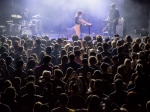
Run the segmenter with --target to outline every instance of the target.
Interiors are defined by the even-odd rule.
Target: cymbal
[[[40,20],[34,19],[31,20],[34,22],[38,22]]]
[[[10,15],[14,18],[18,18],[18,19],[23,17],[21,15],[13,14],[14,15]]]
[[[32,16],[32,18],[35,18],[40,17],[40,14]]]
[[[12,20],[8,20],[5,22],[9,23],[13,23],[13,21]]]

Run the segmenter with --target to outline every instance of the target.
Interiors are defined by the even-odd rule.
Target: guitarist
[[[111,28],[110,30],[109,28],[111,34],[111,30],[112,28],[113,33],[116,34],[116,25],[118,24],[118,20],[120,16],[119,11],[116,7],[115,3],[112,3],[111,6],[111,10],[110,10],[108,18],[106,20],[110,21],[110,23],[103,29],[107,29],[108,27]]]

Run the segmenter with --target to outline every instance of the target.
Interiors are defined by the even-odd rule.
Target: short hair
[[[69,57],[69,59],[73,61],[75,59],[75,55],[74,54],[70,54]]]
[[[109,37],[105,37],[105,40],[104,40],[106,43],[111,40],[110,39]]]
[[[102,77],[101,71],[99,70],[95,70],[93,75],[95,79],[101,79]]]
[[[146,108],[148,112],[150,111],[150,99],[146,104]]]
[[[35,84],[34,86],[33,82],[28,82],[26,86],[26,92],[29,94],[34,94],[35,90]]]
[[[24,48],[22,46],[18,48],[19,53],[20,52],[23,52]]]
[[[54,46],[55,49],[58,49],[59,48],[59,44],[57,42]]]
[[[18,60],[16,64],[17,68],[19,68],[23,66],[24,64],[23,60],[19,59],[21,60]]]
[[[39,39],[37,39],[36,42],[37,45],[40,45],[41,44],[41,40]]]
[[[117,53],[122,53],[123,51],[123,47],[118,47],[117,49]]]
[[[51,72],[46,70],[44,70],[42,74],[43,76],[43,78],[48,78],[49,80],[51,76]]]
[[[102,36],[101,35],[97,35],[96,38],[97,42],[103,42]]]
[[[50,46],[49,45],[46,49],[46,52],[49,56],[52,50]]]
[[[99,52],[97,55],[97,59],[100,60],[102,59],[102,56]]]
[[[66,105],[67,104],[69,99],[68,100],[68,95],[66,93],[62,93],[58,96],[60,97],[58,98],[61,105]]]
[[[85,58],[82,59],[82,64],[88,64],[88,60]]]
[[[68,63],[68,59],[67,55],[63,55],[61,59],[61,64],[65,64]]]
[[[97,47],[102,46],[102,45],[99,41],[96,45]]]
[[[91,56],[89,59],[89,63],[92,65],[97,64],[97,58],[95,56]]]
[[[63,72],[59,69],[55,69],[54,72],[55,77],[59,79],[62,78],[63,74]]]
[[[73,92],[75,92],[79,91],[79,87],[77,83],[73,84],[71,88]]]
[[[82,13],[81,9],[80,11],[79,9],[77,12],[77,15],[81,15]]]
[[[109,66],[110,65],[106,63],[102,63],[100,67],[103,72],[106,72]]]
[[[35,82],[36,78],[35,80],[35,76],[31,75],[27,77],[27,82]]]
[[[121,40],[117,40],[117,41],[116,45],[119,46],[123,45],[122,44],[122,41]]]
[[[67,55],[67,53],[65,49],[62,49],[61,52],[61,58],[63,55]]]
[[[39,112],[49,112],[49,108],[48,104],[42,104],[39,109]]]
[[[10,80],[6,80],[3,85],[4,85],[5,88],[9,88],[8,87],[12,86],[12,84]]]
[[[33,69],[36,65],[36,61],[34,59],[30,59],[27,63],[27,68],[29,69]]]
[[[87,42],[91,41],[91,36],[90,35],[86,35],[84,38],[85,41]]]
[[[6,64],[8,64],[8,65],[12,63],[13,60],[12,57],[8,56],[7,58],[6,56]]]
[[[5,90],[5,94],[4,94],[6,99],[13,100],[16,98],[16,91],[14,87],[11,86],[9,87]]]
[[[74,41],[78,41],[78,35],[74,34],[73,36],[72,34],[72,40]]]
[[[135,68],[136,71],[142,71],[143,69],[143,65],[141,64],[137,64]]]
[[[107,43],[103,43],[102,46],[104,50],[107,50],[108,48],[108,44]]]
[[[123,85],[123,81],[120,79],[116,79],[115,82],[115,87],[119,89],[121,89]]]
[[[104,57],[103,58],[103,62],[107,63],[111,63],[111,61],[110,57],[106,56]]]
[[[119,34],[114,34],[114,37],[119,37]]]
[[[18,86],[20,86],[21,83],[21,79],[18,77],[14,77],[12,81],[12,84],[15,88],[16,84]]]
[[[43,62],[44,64],[48,64],[51,60],[51,56],[47,55],[45,57],[44,55]]]
[[[96,79],[94,85],[96,89],[98,89],[102,88],[103,84],[102,80],[100,79]]]
[[[129,59],[125,59],[124,64],[125,65],[127,65],[127,63],[131,63],[131,60]]]
[[[41,102],[37,102],[34,104],[33,111],[35,112],[39,112],[40,106],[41,108],[42,104]]]
[[[122,74],[125,70],[125,66],[124,65],[120,65],[119,67],[118,65],[117,72],[117,73]]]
[[[88,59],[88,54],[86,53],[84,53],[82,58],[87,59]]]
[[[96,56],[96,53],[93,51],[91,51],[90,54],[90,56]]]
[[[62,38],[58,38],[57,41],[58,43],[62,43],[63,41],[63,39]]]
[[[80,56],[81,55],[81,51],[77,50],[76,52],[75,50],[75,56]]]
[[[117,4],[113,3],[112,2],[111,7],[116,7],[116,5]]]
[[[125,37],[126,41],[131,42],[132,39],[131,36],[128,35]]]
[[[78,46],[74,46],[74,51],[79,50],[80,50],[80,47]]]
[[[112,58],[113,63],[114,62],[118,62],[118,56],[116,55],[115,54]]]

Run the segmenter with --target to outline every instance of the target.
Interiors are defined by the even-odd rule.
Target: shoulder
[[[60,107],[52,109],[52,111],[50,112],[56,112],[61,108]]]
[[[8,106],[4,104],[0,103],[0,110],[7,112],[10,112],[10,110],[9,106]]]
[[[41,66],[38,66],[34,69],[37,70],[41,68]]]
[[[29,96],[26,94],[25,94],[21,97],[21,99],[25,99]]]
[[[132,88],[127,91],[129,92],[136,90],[134,89],[136,88]]]
[[[57,58],[53,55],[49,55],[53,58]]]
[[[82,68],[84,67],[81,67],[77,69],[77,71],[80,70],[84,69]]]
[[[109,96],[110,98],[115,95],[116,92],[112,92]]]
[[[118,12],[120,11],[116,8],[115,11]]]
[[[125,108],[127,107],[127,104],[124,104],[120,107]]]
[[[22,73],[27,74],[23,69],[22,72]]]
[[[91,70],[96,70],[94,68],[90,67],[88,68]]]

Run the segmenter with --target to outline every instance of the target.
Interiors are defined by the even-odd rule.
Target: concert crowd
[[[33,36],[30,38],[26,35],[19,37],[10,37],[0,36],[0,86],[0,112],[150,112],[150,37],[145,36],[142,39],[138,38],[132,38],[131,36],[127,36],[123,39],[119,37],[119,35],[115,34],[112,41],[107,37],[103,39],[100,35],[92,37],[88,35],[81,39],[76,35],[72,35],[72,41],[66,38],[62,38],[54,39],[48,36],[39,37]]]

